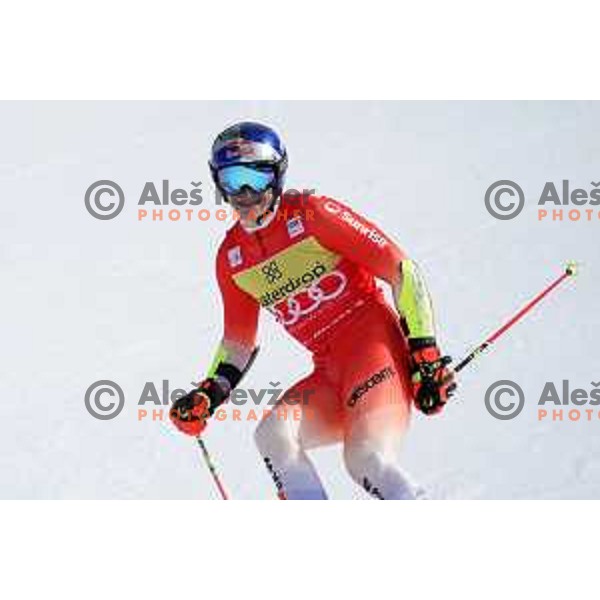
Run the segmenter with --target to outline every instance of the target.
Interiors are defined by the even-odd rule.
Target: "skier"
[[[283,327],[312,353],[314,371],[286,392],[276,407],[257,427],[254,439],[282,499],[327,499],[325,490],[306,450],[326,444],[342,441],[345,466],[353,480],[378,499],[416,499],[416,490],[396,463],[396,453],[409,424],[412,403],[428,416],[440,412],[457,386],[447,366],[452,359],[442,355],[437,343],[431,301],[418,266],[380,229],[337,200],[326,197],[289,195],[282,191],[289,157],[281,140],[275,131],[259,123],[241,122],[226,129],[215,139],[209,164],[216,187],[239,214],[239,220],[229,229],[217,253],[216,270],[224,307],[224,332],[214,362],[201,386],[175,402],[169,414],[178,430],[196,437],[203,432],[211,415],[228,397],[248,369],[257,351],[256,337],[260,306],[274,314]],[[386,302],[374,279],[383,280],[392,287],[395,311]],[[290,398],[308,398],[307,403],[287,402]],[[291,411],[302,411],[303,419],[291,418]]]

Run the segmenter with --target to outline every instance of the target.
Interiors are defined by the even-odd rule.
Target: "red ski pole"
[[[472,361],[478,357],[487,350],[500,337],[529,312],[544,298],[560,285],[567,278],[575,276],[577,267],[576,263],[572,261],[567,263],[563,273],[522,308],[504,324],[490,335],[481,343],[477,346],[453,367],[453,372],[458,373]]]
[[[211,457],[202,438],[199,435],[196,439],[199,446],[201,450],[206,464],[210,473],[223,500],[228,500],[229,498],[228,494],[225,489],[224,486],[219,477]]]
[[[202,452],[203,457],[209,471],[218,490],[220,495],[223,500],[230,500],[229,496],[218,474],[211,457],[205,444],[200,435],[196,439],[196,440]],[[259,351],[259,346],[256,346],[252,352],[242,373],[244,375],[249,370],[256,358]],[[194,385],[198,385],[195,382]]]

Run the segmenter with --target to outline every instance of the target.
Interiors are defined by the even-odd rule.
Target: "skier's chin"
[[[254,208],[258,208],[262,203],[264,199],[262,194],[242,194],[244,195],[232,196],[229,199],[231,204],[236,210],[241,211],[246,211],[250,210]]]
[[[238,212],[241,219],[245,224],[250,225],[256,224],[267,210],[272,200],[272,194],[270,190],[261,194],[246,192],[237,196],[232,196],[228,199],[233,208]]]

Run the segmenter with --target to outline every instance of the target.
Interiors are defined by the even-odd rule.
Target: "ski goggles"
[[[216,177],[220,188],[228,195],[234,195],[239,194],[245,186],[258,193],[264,192],[275,182],[276,176],[276,170],[271,166],[251,166],[234,165],[236,166],[225,167],[217,171]]]

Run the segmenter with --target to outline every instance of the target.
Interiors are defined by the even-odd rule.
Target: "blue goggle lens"
[[[229,195],[234,195],[240,193],[245,186],[258,193],[266,191],[273,183],[276,177],[275,170],[271,167],[261,168],[236,165],[237,166],[226,167],[221,169],[217,172],[217,176],[220,187]]]

